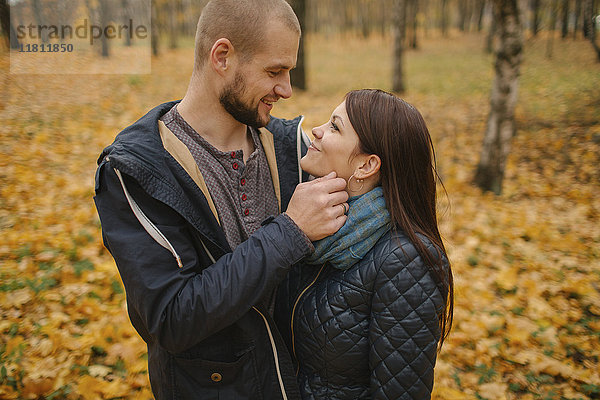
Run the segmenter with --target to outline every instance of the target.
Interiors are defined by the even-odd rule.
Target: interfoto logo
[[[63,2],[54,2],[10,0],[11,35],[10,72],[16,74],[150,74],[151,58],[151,0],[71,0]]]
[[[89,39],[90,46],[94,44],[94,40],[98,40],[103,37],[107,39],[122,39],[126,37],[130,39],[144,39],[148,38],[148,28],[144,25],[133,25],[133,19],[129,19],[128,24],[122,25],[109,24],[105,26],[90,24],[88,19],[84,19],[82,23],[76,26],[68,25],[35,25],[31,23],[27,26],[19,24],[16,28],[16,35],[18,39],[42,39],[46,37],[49,39],[72,39],[75,37],[81,39]]]

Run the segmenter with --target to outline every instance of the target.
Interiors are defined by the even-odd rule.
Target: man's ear
[[[357,168],[354,174],[355,179],[366,179],[377,174],[380,170],[381,165],[381,161],[380,157],[375,154],[371,154],[369,155],[365,155],[361,161],[361,165]]]
[[[234,48],[232,44],[229,40],[225,38],[221,38],[216,41],[213,45],[211,49],[210,56],[210,62],[214,70],[221,75],[224,75],[228,69],[230,69],[233,56],[234,52]]]

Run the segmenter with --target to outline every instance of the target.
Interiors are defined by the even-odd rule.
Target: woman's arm
[[[369,358],[371,394],[373,399],[408,399],[421,400],[430,398],[433,386],[434,370],[437,346],[440,335],[438,317],[443,305],[443,297],[431,274],[412,245],[406,244],[403,249],[397,246],[392,247],[388,256],[377,266],[378,271],[374,285],[369,336],[370,350]]]

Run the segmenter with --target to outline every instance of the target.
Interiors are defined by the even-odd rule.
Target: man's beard
[[[258,105],[254,108],[250,105],[244,103],[242,97],[246,88],[245,81],[241,74],[237,73],[233,83],[224,88],[219,98],[221,104],[229,114],[230,114],[239,122],[252,127],[257,128],[263,127],[269,122],[261,120],[258,110]]]

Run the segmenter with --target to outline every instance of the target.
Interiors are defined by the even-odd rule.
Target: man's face
[[[289,98],[292,93],[289,72],[296,64],[299,39],[299,35],[292,30],[280,24],[275,24],[268,28],[259,50],[249,61],[239,64],[232,81],[224,87],[220,95],[220,101],[223,107],[238,121],[244,124],[255,127],[263,127],[269,122],[272,105],[281,98]]]

